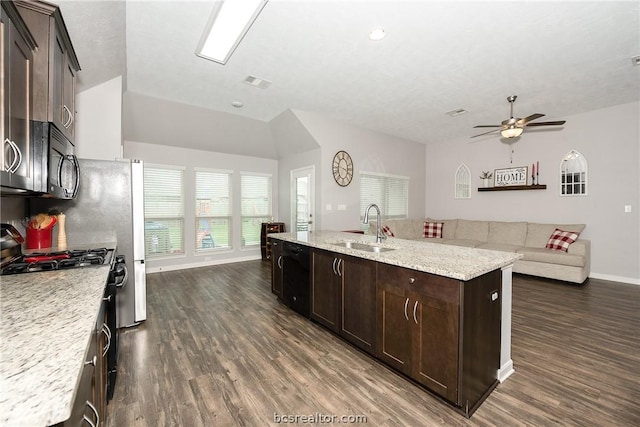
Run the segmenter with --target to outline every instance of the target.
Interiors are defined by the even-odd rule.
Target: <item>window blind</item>
[[[178,254],[184,254],[184,170],[170,167],[144,165],[144,205],[145,227],[145,251],[147,256],[156,256]]]
[[[255,174],[241,173],[241,222],[242,246],[252,246],[260,244],[261,223],[270,221],[272,217],[272,179],[271,175],[261,175]]]
[[[231,248],[232,208],[231,172],[222,171],[195,170],[195,188],[196,250],[205,250],[217,248]]]
[[[378,205],[384,219],[403,219],[408,217],[408,197],[409,177],[379,174],[368,172],[360,172],[360,218],[363,219],[365,209],[369,204],[374,203]]]

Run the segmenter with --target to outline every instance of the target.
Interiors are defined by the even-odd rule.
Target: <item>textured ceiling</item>
[[[543,120],[558,120],[569,115],[640,100],[640,67],[632,66],[631,57],[640,55],[640,1],[559,2],[307,1],[271,0],[227,64],[221,65],[197,57],[194,52],[214,4],[209,1],[115,1],[59,1],[83,70],[80,74],[81,90],[109,77],[125,73],[128,91],[268,121],[290,108],[318,112],[355,125],[421,142],[441,142],[476,134],[475,124],[497,124],[510,116],[507,96],[516,94],[515,115],[521,118],[535,112],[547,114]],[[250,74],[274,82],[267,90],[260,90],[242,82]],[[383,26],[388,36],[380,42],[368,41],[367,34],[374,26]],[[470,113],[456,117],[446,116],[445,112],[458,108],[464,108]],[[240,110],[230,105],[234,100],[245,104]]]

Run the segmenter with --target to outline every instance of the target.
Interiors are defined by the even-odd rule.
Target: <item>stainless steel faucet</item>
[[[386,239],[386,236],[382,233],[381,224],[381,212],[379,208],[376,204],[369,204],[365,210],[363,222],[365,224],[369,224],[369,212],[372,207],[376,209],[377,214],[376,215],[376,243],[381,243],[383,239]]]

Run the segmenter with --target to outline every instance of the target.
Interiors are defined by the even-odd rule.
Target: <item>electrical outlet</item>
[[[338,206],[338,210],[341,211],[346,211],[346,205],[342,204],[339,204]]]
[[[332,209],[332,205],[330,204],[326,204],[326,211],[331,211]]]
[[[632,206],[630,205],[625,205],[624,208],[624,212],[627,213],[631,213],[632,211]]]

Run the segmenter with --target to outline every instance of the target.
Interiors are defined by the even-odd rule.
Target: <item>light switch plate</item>
[[[624,207],[624,211],[625,213],[629,213],[632,212],[632,206],[630,205],[625,205]]]

